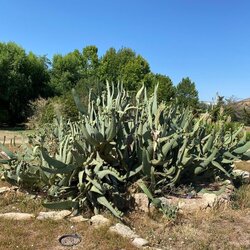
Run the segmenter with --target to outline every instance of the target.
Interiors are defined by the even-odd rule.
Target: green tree
[[[144,82],[144,79],[146,75],[150,73],[150,68],[148,62],[143,58],[139,55],[133,59],[129,61],[122,67],[121,72],[121,79],[124,84],[125,88],[127,88],[129,90],[136,90],[140,87],[140,83]]]
[[[79,81],[84,75],[83,60],[82,56],[78,49],[74,51],[70,53],[69,53],[64,56],[57,54],[53,56],[52,64],[51,77],[51,85],[55,91],[56,94],[61,94],[66,92],[72,89]]]
[[[98,48],[95,46],[88,46],[84,48],[82,53],[84,72],[85,70],[85,75],[86,77],[90,76],[94,76],[97,77],[98,75],[99,60],[98,55]]]
[[[101,57],[100,62],[100,68],[99,66],[100,74],[100,80],[101,82],[105,82],[107,80],[111,82],[117,82],[118,78],[118,74],[119,68],[117,52],[116,52],[115,48],[109,48],[111,49],[107,50],[103,57]]]
[[[175,94],[175,87],[174,87],[172,82],[170,78],[167,76],[159,74],[155,74],[154,77],[154,85],[151,87],[154,87],[155,84],[159,84],[158,87],[158,101],[161,102],[170,102],[173,98],[174,100]],[[153,92],[153,88],[152,89]]]
[[[40,57],[36,56],[32,53],[26,54],[25,50],[16,44],[11,42],[9,43],[0,43],[0,106],[2,111],[5,110],[9,117],[2,117],[2,122],[7,122],[13,125],[18,122],[22,122],[25,117],[25,113],[29,100],[33,100],[40,95],[44,96],[48,90],[48,84],[49,79],[48,68],[48,60],[44,57]]]
[[[141,56],[136,54],[132,49],[128,48],[123,48],[117,51],[114,48],[110,48],[100,60],[100,78],[102,82],[107,80],[115,83],[119,81],[123,82],[127,89],[133,91],[139,88],[141,83],[148,80],[148,75],[150,72],[150,68],[148,62]]]
[[[185,106],[189,106],[196,107],[198,103],[198,91],[196,90],[195,83],[191,81],[188,77],[184,78],[183,78],[181,82],[176,86],[176,96],[178,104]]]
[[[99,74],[99,64],[98,51],[97,47],[93,46],[88,46],[83,48],[82,55],[79,50],[75,50],[63,56],[59,54],[54,55],[52,62],[51,79],[51,85],[54,89],[57,95],[63,94],[69,91],[76,86],[85,79],[90,79],[96,82]]]

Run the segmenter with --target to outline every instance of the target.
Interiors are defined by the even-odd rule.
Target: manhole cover
[[[73,246],[79,244],[81,241],[81,237],[77,234],[68,234],[64,235],[59,238],[59,242],[64,246]]]

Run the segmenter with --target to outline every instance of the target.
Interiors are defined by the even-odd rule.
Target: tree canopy
[[[102,56],[98,56],[98,48],[93,45],[87,46],[80,51],[77,49],[64,55],[59,54],[55,54],[50,62],[48,58],[44,56],[38,56],[31,52],[26,53],[24,49],[16,44],[11,43],[0,43],[0,122],[14,123],[24,121],[29,102],[39,97],[62,96],[62,98],[68,95],[72,88],[76,88],[83,91],[83,95],[87,96],[90,89],[94,92],[102,90],[107,80],[116,84],[121,81],[127,90],[133,93],[140,88],[143,83],[152,93],[155,84],[159,84],[158,101],[162,101],[167,103],[173,100],[177,97],[180,103],[184,105],[196,105],[198,101],[198,93],[193,82],[188,78],[183,78],[176,88],[168,76],[154,73],[150,70],[150,66],[147,60],[130,48],[122,48],[118,50],[112,47],[105,52]]]
[[[185,106],[190,106],[195,107],[198,103],[198,92],[195,86],[195,83],[191,81],[188,77],[184,78],[183,78],[181,82],[177,85],[176,90],[176,96],[178,104]]]
[[[31,52],[27,55],[24,49],[14,43],[10,42],[11,43],[0,43],[0,111],[6,115],[1,115],[1,118],[10,123],[13,124],[22,120],[25,116],[25,109],[29,100],[35,99],[39,96],[46,96],[49,92],[48,84],[49,80],[48,65],[47,57],[40,57],[35,55]]]

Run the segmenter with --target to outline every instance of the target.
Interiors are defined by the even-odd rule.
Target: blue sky
[[[116,0],[13,0],[0,0],[0,42],[12,41],[22,46],[27,52],[32,51],[39,55],[46,55],[50,58],[56,53],[64,54],[76,49],[80,50],[87,45],[94,45],[98,47],[100,56],[111,47],[118,49],[122,47],[130,47],[145,58],[149,63],[153,72],[168,75],[173,81],[175,85],[184,77],[189,77],[194,81],[199,92],[200,99],[209,101],[215,96],[216,92],[227,97],[234,96],[241,99],[250,97],[250,0],[133,0],[122,1]]]

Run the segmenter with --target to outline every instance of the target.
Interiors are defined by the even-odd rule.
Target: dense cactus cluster
[[[116,216],[121,218],[122,214],[119,205],[128,199],[128,186],[136,182],[155,204],[160,201],[153,197],[162,194],[163,190],[189,180],[193,180],[199,176],[224,176],[231,177],[233,161],[237,159],[250,159],[250,142],[246,140],[246,134],[242,133],[243,126],[236,131],[225,131],[222,121],[214,131],[207,132],[208,114],[204,114],[199,117],[195,117],[191,110],[157,103],[157,85],[152,96],[148,97],[147,92],[144,86],[139,90],[133,100],[123,88],[122,84],[118,84],[116,88],[107,84],[106,91],[94,98],[90,92],[88,108],[83,106],[76,92],[73,90],[74,99],[81,115],[78,122],[65,121],[61,118],[55,119],[55,123],[38,138],[33,141],[33,151],[34,159],[28,163],[24,160],[15,161],[5,173],[6,179],[25,184],[26,179],[46,189],[48,200],[43,204],[49,208],[59,209],[72,208],[77,211],[85,206],[90,206],[96,213],[102,205],[106,207]]]

